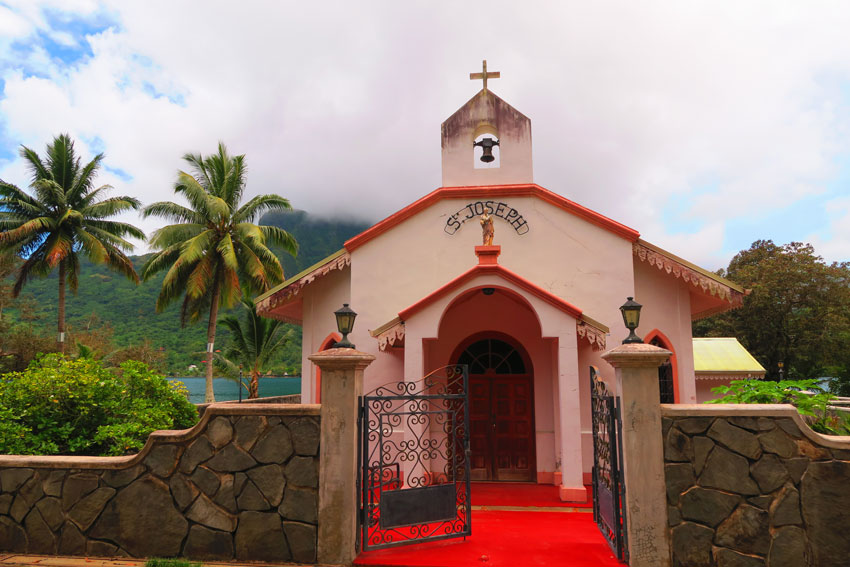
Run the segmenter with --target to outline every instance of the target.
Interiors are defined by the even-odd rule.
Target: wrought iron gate
[[[360,541],[362,550],[375,549],[418,542],[468,536],[471,532],[469,438],[468,373],[465,365],[444,367],[415,382],[399,381],[382,386],[362,397],[360,420],[361,444],[361,464],[358,481],[360,490]]]
[[[608,392],[604,382],[600,380],[596,368],[590,367],[591,383],[592,431],[593,437],[594,457],[592,473],[593,495],[593,512],[594,520],[615,554],[618,560],[628,563],[628,554],[626,526],[625,490],[622,467],[622,457],[621,420],[619,399]]]

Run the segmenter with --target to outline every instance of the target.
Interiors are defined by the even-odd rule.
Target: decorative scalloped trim
[[[351,256],[347,251],[345,253],[320,266],[296,281],[292,283],[285,288],[261,300],[258,304],[258,311],[262,313],[268,313],[278,306],[289,302],[299,295],[304,288],[314,281],[336,270],[341,270],[351,265]],[[283,320],[293,323],[300,323],[300,321],[291,320],[287,321],[288,317],[282,317]]]
[[[703,291],[726,301],[736,308],[742,305],[744,295],[728,286],[694,270],[666,256],[644,246],[636,241],[633,245],[633,253],[642,261],[682,280]]]
[[[405,327],[403,322],[400,322],[373,337],[378,341],[379,351],[385,351],[391,347],[404,346]],[[606,346],[606,333],[603,331],[583,321],[577,321],[577,334],[580,339],[586,339],[595,352],[605,350]]]

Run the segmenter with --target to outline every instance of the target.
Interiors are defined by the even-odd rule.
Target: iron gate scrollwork
[[[597,370],[591,366],[591,397],[594,458],[592,472],[593,498],[593,512],[594,520],[615,554],[618,560],[628,563],[628,555],[626,525],[625,490],[622,467],[622,428],[619,403],[619,399],[608,392],[604,382],[599,378]]]
[[[465,365],[444,367],[415,382],[400,381],[382,386],[362,397],[360,423],[361,434],[359,486],[360,502],[360,542],[362,551],[425,541],[467,536],[471,533],[468,386],[468,371]]]

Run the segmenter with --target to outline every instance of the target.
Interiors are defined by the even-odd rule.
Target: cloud
[[[713,269],[748,243],[729,240],[728,222],[793,206],[802,199],[834,199],[828,184],[847,155],[849,45],[844,39],[850,23],[850,5],[761,2],[708,4],[491,2],[486,5],[424,2],[386,3],[234,3],[218,0],[199,4],[156,1],[141,3],[80,1],[70,8],[58,1],[11,3],[10,36],[34,42],[26,62],[7,58],[12,42],[0,43],[4,86],[0,108],[5,138],[41,148],[56,133],[67,130],[80,140],[102,139],[109,167],[126,175],[103,174],[119,193],[137,194],[147,202],[173,198],[170,188],[184,152],[213,152],[218,139],[248,158],[250,194],[273,192],[289,197],[296,207],[326,214],[349,214],[376,221],[440,185],[439,124],[479,88],[466,77],[485,58],[504,77],[489,84],[494,91],[533,120],[536,182],[638,229],[656,244]],[[37,39],[39,33],[87,48],[70,64],[55,59]],[[75,33],[59,23],[70,18],[98,23]],[[824,236],[821,243],[847,258],[850,250]],[[763,237],[784,241],[788,233],[780,227]],[[0,177],[7,178],[16,166],[0,164]],[[148,231],[158,223],[138,221]]]

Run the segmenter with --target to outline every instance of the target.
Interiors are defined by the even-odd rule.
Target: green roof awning
[[[694,372],[715,373],[758,373],[762,374],[766,371],[760,364],[741,344],[736,338],[693,338]]]

